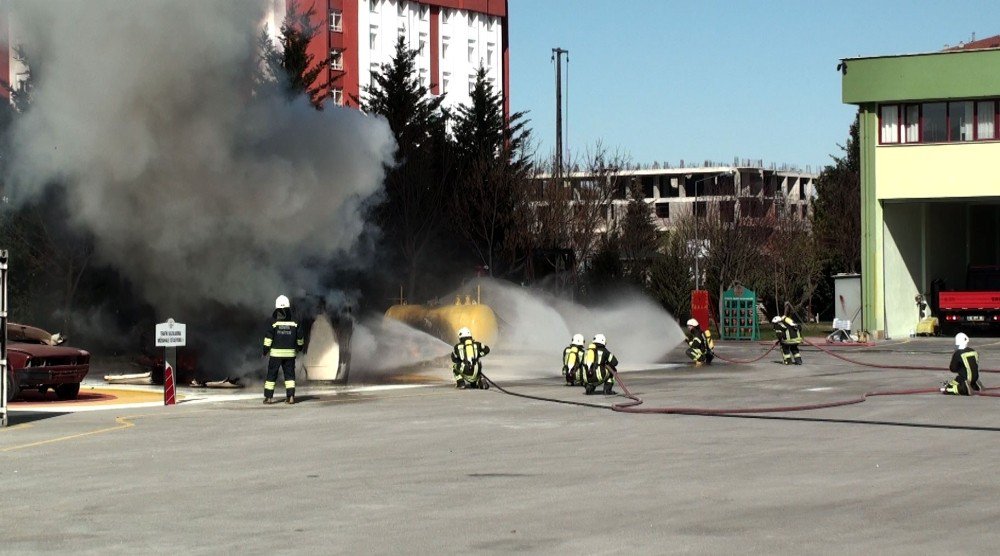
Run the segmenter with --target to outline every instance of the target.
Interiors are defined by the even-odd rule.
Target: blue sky
[[[1000,1],[910,1],[896,0],[777,0],[753,2],[746,0],[509,0],[512,109],[528,111],[540,154],[553,152],[555,117],[554,67],[550,50],[557,46],[570,51],[569,149],[578,154],[597,140],[628,153],[634,162],[731,160],[736,156],[820,168],[844,143],[855,109],[840,102],[841,76],[835,69],[840,58],[934,51],[967,40],[1000,34]]]

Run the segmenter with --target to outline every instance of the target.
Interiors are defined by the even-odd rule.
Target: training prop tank
[[[471,296],[467,296],[463,299],[457,296],[454,304],[437,306],[399,304],[391,306],[385,313],[385,317],[397,320],[424,331],[450,344],[456,343],[458,330],[463,327],[469,328],[475,339],[489,345],[495,342],[498,337],[498,329],[497,318],[492,308],[472,300]]]
[[[336,333],[329,319],[324,316],[320,316],[315,319],[310,332],[310,339],[308,349],[305,354],[303,364],[306,371],[306,378],[311,381],[333,381],[347,383],[349,367],[342,354]]]

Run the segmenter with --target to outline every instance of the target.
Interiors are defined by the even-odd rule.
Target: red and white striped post
[[[167,322],[156,325],[156,347],[165,347],[164,360],[164,405],[176,405],[175,373],[176,363],[176,348],[186,346],[186,325],[175,321],[171,317]]]

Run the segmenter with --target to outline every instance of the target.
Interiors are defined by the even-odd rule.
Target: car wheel
[[[11,402],[19,393],[19,389],[14,379],[13,374],[9,368],[7,374],[7,403]]]
[[[80,383],[74,383],[70,384],[60,384],[55,386],[55,392],[59,400],[69,400],[77,398],[80,388]]]

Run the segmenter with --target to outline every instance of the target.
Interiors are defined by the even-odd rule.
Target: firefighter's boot
[[[613,395],[618,393],[613,390],[613,383],[611,382],[606,382],[604,385],[603,390],[603,394],[606,395]]]

